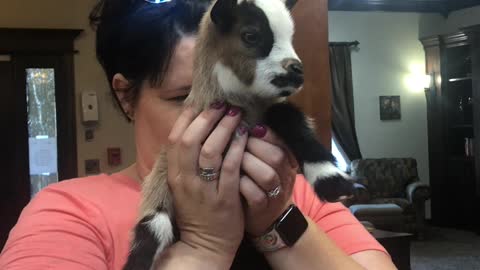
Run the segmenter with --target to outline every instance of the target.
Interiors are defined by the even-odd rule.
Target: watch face
[[[287,210],[283,216],[278,222],[276,226],[277,231],[287,246],[292,246],[301,236],[306,230],[308,226],[308,224],[304,216],[296,206],[293,206]]]

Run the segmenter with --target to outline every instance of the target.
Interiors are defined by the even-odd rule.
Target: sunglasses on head
[[[144,1],[155,4],[160,4],[168,2],[170,2],[173,0],[144,0]]]

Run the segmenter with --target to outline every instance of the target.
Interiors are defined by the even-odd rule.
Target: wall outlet
[[[116,148],[110,147],[112,148],[107,148],[108,164],[110,166],[118,166],[122,163],[121,150],[121,149],[117,147]]]
[[[85,141],[90,142],[94,140],[94,129],[92,128],[87,128],[85,131]]]
[[[99,174],[100,172],[100,163],[99,159],[88,159],[90,160],[85,160],[85,174],[88,175],[92,175]]]

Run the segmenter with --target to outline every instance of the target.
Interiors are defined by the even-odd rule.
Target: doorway
[[[50,184],[77,176],[77,165],[73,68],[73,40],[81,32],[77,30],[0,29],[0,111],[3,118],[0,163],[3,176],[0,183],[0,251],[3,247],[9,232],[16,222],[21,211],[38,191]]]

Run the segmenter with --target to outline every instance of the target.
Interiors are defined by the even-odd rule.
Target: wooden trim
[[[63,84],[66,88],[62,91],[58,91],[57,96],[61,104],[57,104],[57,119],[59,128],[57,132],[58,140],[58,155],[64,157],[69,157],[58,160],[59,174],[59,180],[69,179],[78,177],[77,152],[76,112],[74,70],[74,58],[72,54],[68,54],[63,57],[63,60],[59,68],[62,70],[64,80]]]
[[[452,47],[456,47],[460,46],[469,45],[469,41],[468,37],[465,33],[461,32],[460,32],[452,34],[443,36],[443,41],[446,47],[448,48]]]
[[[17,53],[55,54],[68,53],[75,53],[73,41],[77,36],[81,34],[83,30],[75,29],[39,29],[7,28],[0,28],[0,54]]]
[[[445,207],[445,201],[441,199],[443,185],[440,183],[444,183],[446,177],[444,171],[438,169],[438,167],[445,168],[447,167],[445,141],[447,138],[445,137],[443,117],[444,113],[442,104],[443,84],[446,84],[445,80],[439,80],[435,79],[431,91],[427,109],[428,141],[429,149],[429,168],[431,185],[432,201],[432,217],[436,223],[441,223],[439,214]],[[442,72],[441,55],[442,50],[439,40],[439,45],[425,48],[426,64],[426,69],[428,74],[433,74],[436,76],[441,76]]]
[[[440,45],[441,41],[441,40],[440,36],[431,36],[433,37],[428,37],[420,39],[420,40],[423,45],[425,49],[431,47],[435,47]]]
[[[15,161],[14,169],[17,173],[15,180],[15,204],[22,207],[26,205],[30,200],[30,192],[29,159],[29,151],[28,140],[24,140],[28,137],[28,127],[27,123],[28,117],[28,113],[26,109],[26,92],[25,69],[20,66],[17,58],[13,58],[12,61],[13,67],[15,97],[13,101],[15,105],[14,115],[16,116],[13,129],[16,134],[14,143],[12,142],[15,146],[15,150],[13,158]],[[18,90],[23,88],[23,91]]]
[[[329,0],[329,10],[354,11],[382,11],[405,12],[432,12],[444,14],[448,14],[449,12],[447,4],[443,1],[421,0],[341,0]]]
[[[446,48],[456,47],[461,46],[469,45],[470,41],[468,35],[464,32],[459,32],[451,34],[440,36],[433,36],[420,39],[420,40],[423,45],[425,49],[433,47],[443,46]]]
[[[447,2],[447,7],[449,11],[450,12],[454,11],[471,7],[476,6],[480,5],[479,4],[478,0],[443,0]]]
[[[329,10],[348,11],[381,11],[404,12],[424,12],[429,13],[433,12],[442,14],[446,16],[450,13],[454,11],[479,5],[477,0],[456,0],[452,1],[446,0],[329,0]]]
[[[478,155],[480,152],[480,109],[478,106],[480,103],[480,27],[478,26],[467,29],[469,38],[472,45],[471,47],[472,67],[472,91],[474,103],[473,118],[473,123],[477,123],[474,126],[474,151],[476,155],[474,160],[475,164],[475,168],[476,196],[480,199],[480,156]]]

